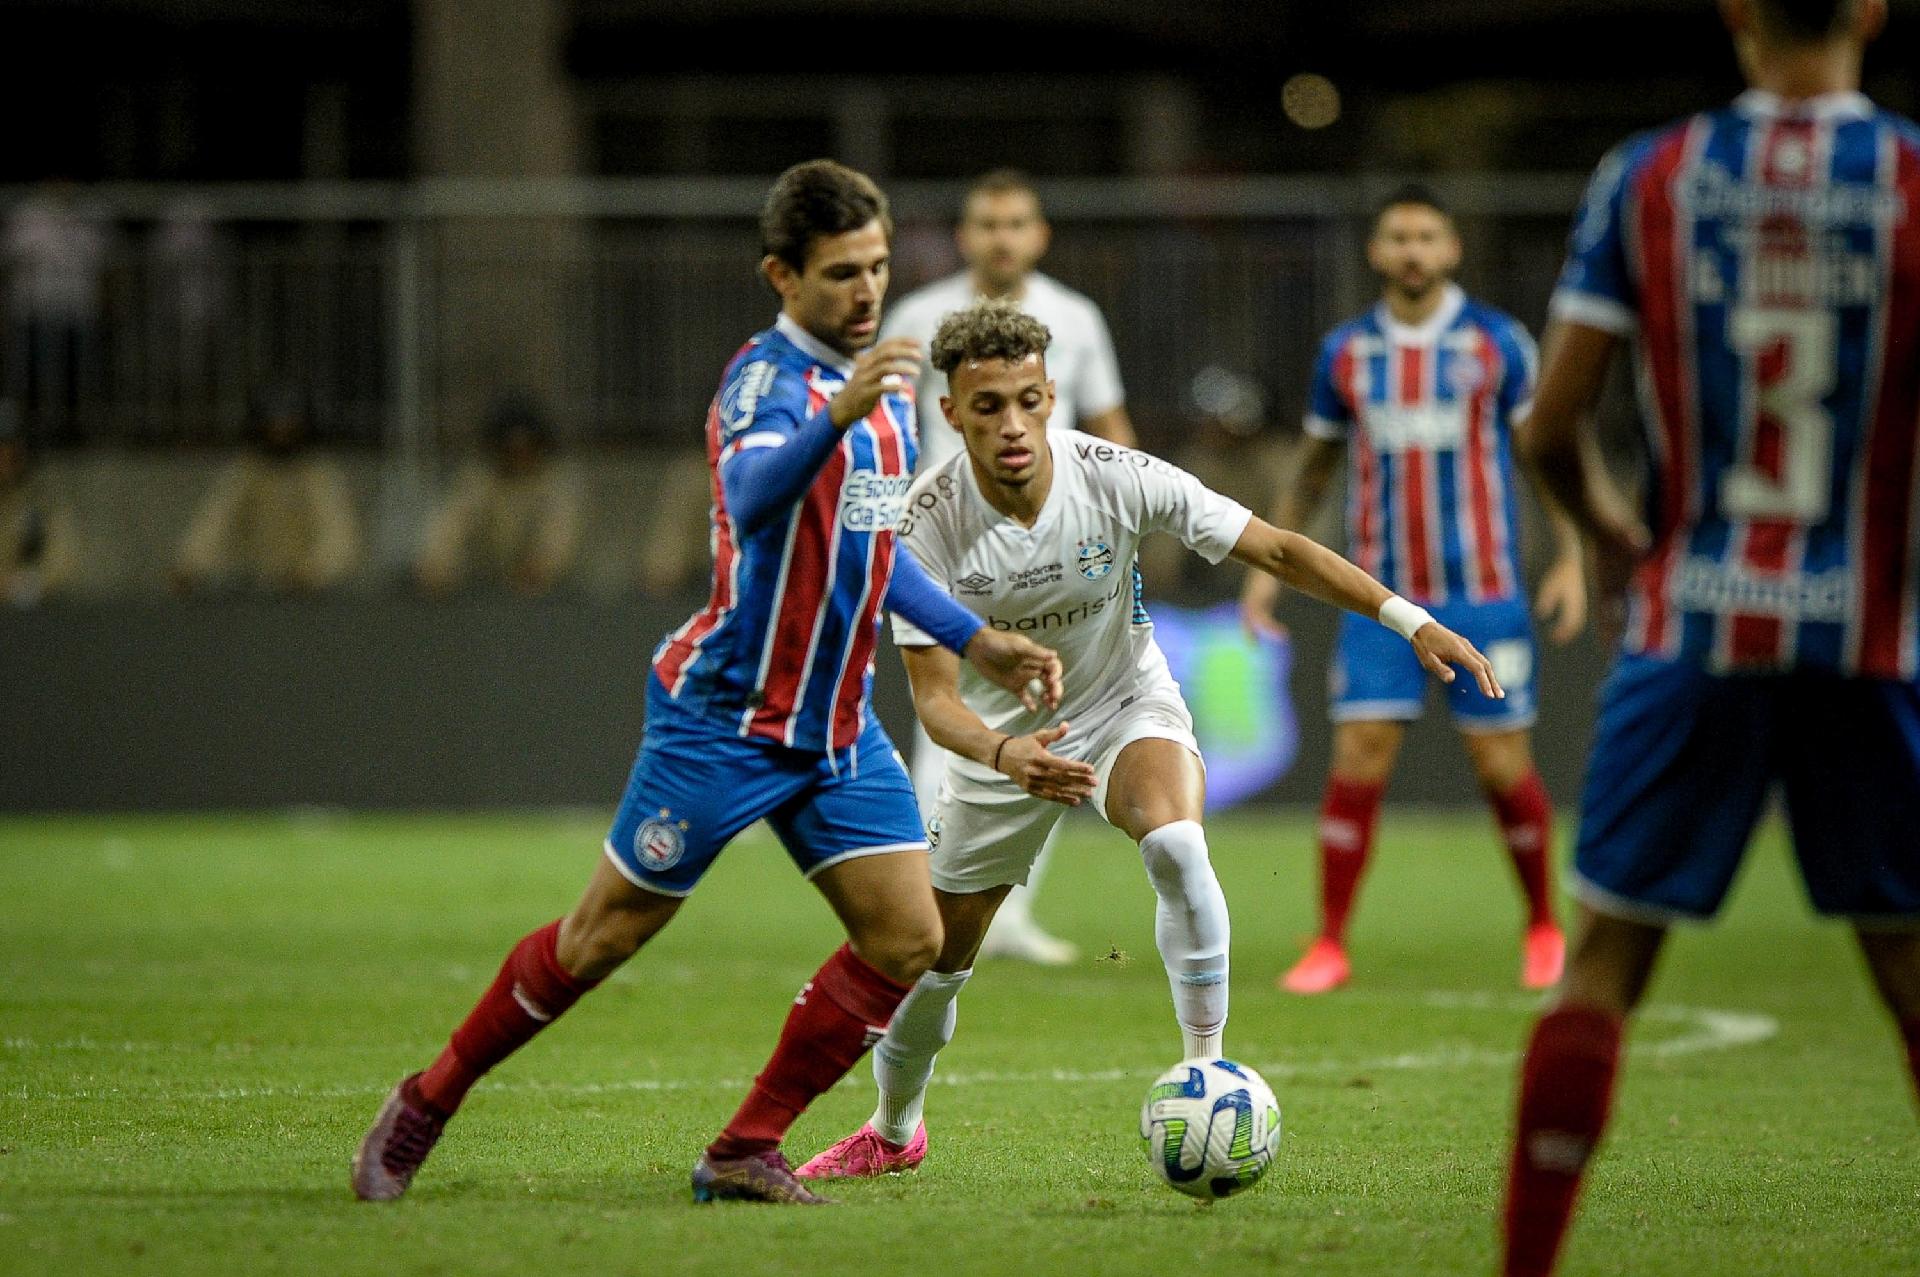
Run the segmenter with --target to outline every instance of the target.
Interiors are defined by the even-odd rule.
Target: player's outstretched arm
[[[1614,333],[1572,321],[1558,319],[1547,329],[1541,375],[1530,413],[1515,433],[1516,450],[1551,499],[1593,547],[1595,558],[1594,592],[1608,612],[1613,612],[1634,566],[1650,546],[1650,536],[1611,482],[1591,431],[1583,428],[1599,398],[1609,364],[1622,339]]]
[[[1346,449],[1343,441],[1309,436],[1302,446],[1292,478],[1276,503],[1273,523],[1282,528],[1297,528],[1305,525],[1319,508]],[[1263,571],[1248,572],[1241,599],[1242,622],[1250,637],[1283,632],[1274,615],[1280,591],[1278,580]]]
[[[1024,706],[1032,711],[1043,703],[1057,709],[1063,694],[1063,669],[1057,654],[1022,635],[996,631],[984,626],[978,617],[958,604],[926,574],[903,538],[898,540],[885,606],[917,627],[946,649],[971,661],[984,677],[1019,696]]]
[[[1048,747],[1066,735],[1070,725],[1064,722],[1031,734],[1015,736],[989,728],[964,701],[958,692],[958,657],[939,647],[904,647],[900,650],[910,678],[916,712],[931,739],[943,748],[1004,773],[1029,794],[1073,807],[1091,796],[1097,779],[1091,764],[1056,756]]]
[[[1484,694],[1495,699],[1505,697],[1487,660],[1472,644],[1433,620],[1424,610],[1396,595],[1355,564],[1309,538],[1253,518],[1235,545],[1231,557],[1313,597],[1378,621],[1401,634],[1413,645],[1423,665],[1444,682],[1453,682],[1455,665],[1472,674]]]

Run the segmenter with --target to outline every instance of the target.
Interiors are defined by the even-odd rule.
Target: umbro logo
[[[978,572],[974,572],[964,577],[958,578],[956,584],[969,592],[981,592],[994,583],[995,577]]]

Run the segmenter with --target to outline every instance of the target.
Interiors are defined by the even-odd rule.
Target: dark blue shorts
[[[679,707],[654,678],[649,680],[644,738],[604,850],[625,878],[644,889],[671,896],[687,896],[729,841],[756,820],[768,820],[802,874],[809,878],[831,865],[863,855],[929,849],[915,796],[902,760],[877,720],[870,714],[855,745],[829,759],[826,755],[739,736],[730,726]]]
[[[1692,663],[1627,655],[1607,679],[1584,792],[1576,865],[1576,889],[1587,903],[1604,913],[1652,922],[1707,918],[1718,912],[1776,781],[1782,789],[1799,866],[1813,905],[1822,913],[1897,925],[1920,919],[1920,686],[1807,671],[1759,676],[1717,676]]]
[[[1500,701],[1483,695],[1472,678],[1457,669],[1455,682],[1443,686],[1423,668],[1409,642],[1375,621],[1350,613],[1344,615],[1330,672],[1331,716],[1334,721],[1410,721],[1421,716],[1429,685],[1444,688],[1455,723],[1465,731],[1494,732],[1530,727],[1535,719],[1534,681],[1535,647],[1526,600],[1519,598],[1484,604],[1442,604],[1429,609],[1437,622],[1466,638],[1487,657],[1508,696]]]

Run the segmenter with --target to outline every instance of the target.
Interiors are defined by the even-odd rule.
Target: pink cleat
[[[1558,983],[1563,972],[1565,953],[1565,941],[1563,931],[1553,921],[1531,925],[1527,929],[1523,944],[1523,968],[1521,980],[1523,987],[1536,990],[1550,988]]]
[[[1347,983],[1351,973],[1350,964],[1339,941],[1324,936],[1315,940],[1301,960],[1279,980],[1280,987],[1288,992],[1304,995],[1315,995],[1332,991]]]
[[[793,1174],[803,1179],[867,1178],[913,1170],[924,1160],[928,1147],[926,1128],[922,1123],[906,1145],[894,1144],[882,1138],[869,1122],[852,1134],[819,1153],[796,1170]]]

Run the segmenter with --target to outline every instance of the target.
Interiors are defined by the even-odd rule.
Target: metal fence
[[[165,188],[100,186],[79,192],[69,214],[90,226],[97,249],[58,307],[36,301],[17,233],[6,235],[6,345],[0,349],[0,396],[19,407],[34,434],[57,443],[232,443],[243,431],[249,396],[267,384],[295,384],[308,394],[322,439],[422,458],[471,440],[481,403],[511,383],[544,397],[564,437],[577,442],[654,444],[693,438],[721,366],[744,336],[769,322],[775,303],[755,273],[759,182],[638,180],[524,184],[434,183]],[[1199,369],[1216,364],[1257,379],[1277,421],[1297,414],[1319,334],[1372,296],[1363,250],[1367,213],[1394,178],[1062,182],[1044,188],[1056,235],[1043,269],[1097,300],[1111,322],[1133,412],[1149,441],[1174,435],[1190,415],[1188,388]],[[1467,237],[1467,287],[1538,325],[1581,183],[1577,174],[1439,182]],[[957,267],[949,227],[961,190],[945,183],[897,187],[896,294]],[[37,191],[2,190],[11,222],[46,201]]]

